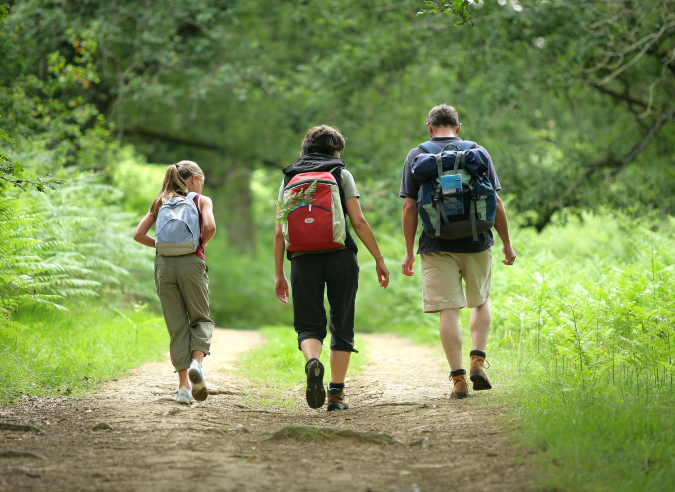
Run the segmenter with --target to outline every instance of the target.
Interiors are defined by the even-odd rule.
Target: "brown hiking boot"
[[[453,382],[453,390],[450,395],[450,399],[461,399],[466,398],[470,395],[468,393],[469,389],[468,384],[466,377],[466,373],[454,376],[450,375],[449,377]]]
[[[479,355],[471,355],[470,374],[470,378],[473,383],[473,390],[476,391],[493,389],[492,388],[490,381],[485,371],[484,365],[485,363],[485,358]]]
[[[344,410],[350,408],[348,400],[345,397],[344,388],[339,389],[337,388],[332,390],[329,386],[327,393],[327,411],[340,410]]]

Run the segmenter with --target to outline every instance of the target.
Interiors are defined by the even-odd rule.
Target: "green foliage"
[[[24,326],[19,335],[0,330],[0,378],[3,382],[0,392],[0,405],[13,402],[23,395],[36,395],[77,394],[84,390],[92,390],[102,381],[112,378],[147,360],[160,360],[168,341],[164,325],[154,316],[140,310],[126,309],[119,313],[93,303],[88,308],[52,312],[46,318],[44,311],[36,308],[22,309],[16,320]]]
[[[144,356],[132,357],[117,352],[105,350],[98,354],[88,354],[86,345],[73,344],[73,353],[60,345],[77,332],[93,351],[98,345],[91,342],[90,336],[102,335],[101,344],[115,339],[114,325],[92,322],[78,308],[91,305],[91,298],[100,297],[106,305],[121,305],[122,297],[141,298],[153,292],[148,284],[135,279],[137,273],[152,272],[152,262],[130,236],[136,216],[122,211],[117,204],[124,196],[117,190],[100,182],[105,176],[83,175],[71,168],[74,163],[84,169],[104,168],[122,152],[130,159],[129,151],[112,141],[104,121],[93,105],[85,103],[81,92],[100,81],[92,68],[92,57],[97,45],[88,31],[81,37],[68,30],[69,42],[76,54],[72,64],[56,51],[45,59],[46,74],[44,78],[24,73],[0,87],[0,110],[9,116],[12,132],[20,136],[17,143],[0,130],[0,143],[15,144],[8,154],[0,154],[0,178],[5,182],[0,189],[0,350],[4,363],[0,365],[0,372],[7,383],[0,394],[0,401],[7,402],[22,394],[40,394],[56,386],[86,387],[126,367],[128,361],[144,360]],[[25,179],[24,175],[46,167],[57,173],[72,174],[71,185],[57,194],[14,193],[7,184],[26,190],[27,184],[41,192],[65,182],[50,175],[37,175],[36,181]],[[93,368],[91,374],[81,381],[72,380],[75,362]],[[12,55],[15,46],[6,44],[7,35],[0,31],[0,57]],[[155,321],[150,318],[135,325],[135,337]],[[124,332],[119,332],[119,341],[124,342]],[[136,345],[147,348],[147,344],[135,341]],[[112,315],[107,311],[103,316],[110,320]],[[49,326],[42,323],[45,318],[50,320]],[[81,361],[86,356],[93,362]]]
[[[58,180],[48,173],[43,177],[39,175],[36,177],[37,182],[20,178],[23,177],[24,166],[18,161],[14,162],[8,154],[0,154],[0,180],[26,191],[25,185],[30,185],[37,191],[44,192],[46,187],[55,190],[54,183],[64,186],[65,180]],[[4,130],[0,129],[0,144],[4,141],[10,143],[16,143],[7,134]],[[0,190],[0,196],[2,196],[4,189]]]
[[[577,224],[552,230],[551,234],[558,233],[557,246],[533,251],[533,246],[541,239],[521,239],[521,250],[529,251],[527,264],[515,269],[503,269],[495,282],[495,321],[502,344],[517,346],[520,355],[541,358],[547,362],[544,368],[551,382],[575,391],[614,391],[641,394],[653,392],[673,392],[673,364],[675,332],[670,317],[675,306],[673,265],[675,257],[670,226],[658,233],[624,218],[586,216],[586,225]],[[570,244],[587,231],[591,234],[592,252],[604,251],[603,256],[575,254],[573,248],[564,255],[555,254],[567,240]],[[611,238],[602,238],[591,229],[600,228],[615,232]]]
[[[90,60],[101,81],[86,88],[75,83],[59,101],[78,96],[117,123],[117,134],[131,142],[153,162],[174,162],[187,157],[198,161],[206,171],[208,183],[224,190],[214,198],[217,215],[228,228],[228,241],[248,247],[254,241],[248,182],[255,168],[279,169],[296,157],[304,131],[314,124],[328,123],[340,126],[347,138],[345,157],[360,186],[377,188],[366,200],[386,218],[399,207],[396,190],[404,154],[426,138],[424,116],[431,106],[445,101],[457,107],[463,126],[462,135],[484,145],[494,158],[505,194],[513,195],[512,209],[527,219],[523,223],[543,230],[556,213],[578,214],[606,203],[635,215],[672,213],[675,207],[671,136],[673,76],[672,4],[657,8],[629,2],[575,1],[433,2],[423,10],[468,16],[480,11],[472,29],[455,29],[439,15],[414,16],[417,2],[383,6],[375,1],[302,2],[235,1],[231,2],[171,1],[147,10],[127,1],[119,5],[108,2],[69,3],[46,13],[38,0],[17,3],[7,20],[10,28],[0,39],[3,85],[32,76],[44,82],[49,76],[43,69],[56,51],[73,66],[88,66],[75,47],[69,28],[98,45]],[[84,151],[79,164],[101,169],[109,164]],[[23,112],[15,108],[12,121],[21,122]]]
[[[309,205],[315,201],[313,196],[316,192],[317,181],[315,180],[304,191],[300,190],[296,192],[293,192],[276,203],[279,212],[274,223],[286,223],[290,214],[298,208],[305,205]]]
[[[480,3],[480,0],[478,2],[474,2],[469,0],[454,0],[450,3],[429,1],[424,1],[424,3],[429,9],[421,9],[418,13],[418,15],[425,14],[432,14],[443,13],[458,18],[455,24],[457,27],[468,25],[473,26],[473,22],[470,19],[470,4],[474,3]]]

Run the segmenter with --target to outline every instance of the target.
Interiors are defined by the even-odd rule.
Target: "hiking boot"
[[[188,373],[189,378],[192,384],[192,388],[191,392],[194,399],[198,401],[203,401],[207,399],[208,395],[208,389],[206,385],[202,368],[200,364],[196,360],[192,360]]]
[[[492,388],[490,381],[485,371],[484,365],[485,363],[485,357],[478,355],[471,355],[470,374],[470,378],[473,383],[473,390],[476,391],[493,389]]]
[[[450,399],[461,399],[466,398],[470,395],[468,393],[469,389],[467,380],[465,372],[461,374],[453,376],[451,374],[449,378],[453,381],[453,389],[450,395]]]
[[[312,359],[306,364],[305,369],[307,376],[306,400],[310,408],[319,408],[324,405],[326,398],[326,392],[323,385],[324,367],[322,363],[317,359]]]
[[[344,387],[342,388],[328,389],[328,400],[327,411],[340,410],[345,410],[350,408],[348,400],[345,398]]]

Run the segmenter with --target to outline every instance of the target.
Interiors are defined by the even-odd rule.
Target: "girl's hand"
[[[386,266],[383,258],[379,258],[376,262],[376,269],[379,283],[382,288],[386,288],[389,283],[389,272]]]
[[[288,303],[289,292],[289,288],[287,280],[285,276],[276,279],[275,284],[275,294],[278,299],[282,302],[286,304]]]

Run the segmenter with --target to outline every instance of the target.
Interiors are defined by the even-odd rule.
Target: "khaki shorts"
[[[480,253],[451,253],[443,252],[422,254],[421,259],[423,291],[424,312],[433,313],[448,309],[454,309],[466,307],[472,308],[482,305],[488,298],[490,293],[492,249],[489,249]],[[462,278],[466,287],[466,297],[464,294],[462,286]]]

